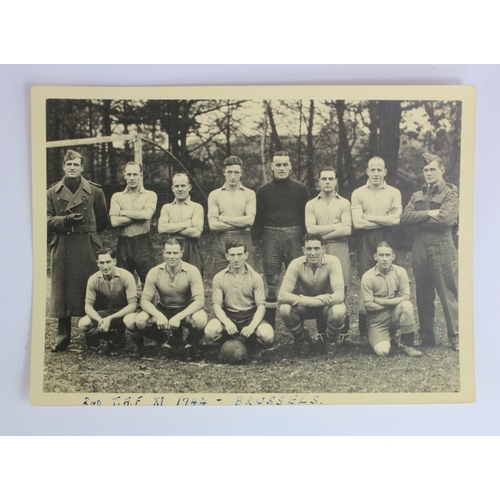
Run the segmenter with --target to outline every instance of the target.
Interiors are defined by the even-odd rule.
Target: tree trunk
[[[297,169],[297,179],[301,181],[301,167],[302,139],[302,100],[300,100],[299,103],[299,127],[298,148]]]
[[[88,175],[91,180],[95,180],[94,163],[94,148],[90,147],[88,151],[87,166]],[[89,128],[88,137],[93,137],[93,125],[92,102],[89,98],[88,103],[88,121],[89,123],[88,130]]]
[[[314,100],[310,100],[309,112],[309,116],[307,130],[306,155],[307,155],[306,168],[306,183],[310,190],[315,190],[314,160],[314,150],[313,135],[314,113]]]
[[[114,147],[111,141],[110,143],[106,143],[108,160],[107,164],[109,168],[110,174],[110,183],[114,185],[118,184],[118,168],[116,162]],[[103,136],[111,136],[111,100],[103,100]]]
[[[395,185],[397,180],[398,162],[400,139],[400,124],[402,112],[401,101],[378,101],[379,130],[379,142],[378,155],[384,159],[387,171],[386,182],[391,185]]]
[[[264,129],[261,138],[261,158],[262,178],[262,182],[265,183],[267,182],[266,158],[265,153],[265,141],[267,136],[267,132],[268,124],[266,111],[264,108]]]
[[[228,99],[227,104],[227,117],[225,131],[226,129],[225,137],[226,135],[226,155],[229,156],[231,155],[231,147],[230,140],[231,132],[230,128],[231,118],[231,111],[230,102]]]
[[[346,107],[344,100],[336,100],[334,104],[337,113],[339,128],[339,142],[337,158],[337,173],[339,181],[337,189],[347,193],[352,193],[355,187],[355,178],[351,150],[349,144],[346,126],[344,120],[344,114]]]
[[[271,130],[271,154],[277,151],[284,150],[279,136],[277,132],[272,109],[269,101],[264,101],[269,119]]]
[[[369,100],[368,103],[368,107],[370,119],[369,130],[369,154],[370,158],[377,155],[378,143],[378,122],[379,124],[378,115],[378,101]]]

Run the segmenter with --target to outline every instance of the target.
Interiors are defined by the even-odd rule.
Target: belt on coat
[[[94,225],[80,225],[76,226],[76,228],[73,224],[69,230],[67,230],[68,235],[69,234],[74,233],[89,233],[96,232],[96,226]]]

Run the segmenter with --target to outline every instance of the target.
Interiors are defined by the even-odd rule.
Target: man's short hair
[[[174,236],[172,237],[168,237],[165,241],[163,245],[163,250],[167,244],[170,245],[174,245],[176,244],[180,246],[181,250],[185,249],[184,248],[184,240],[181,238],[179,238]]]
[[[79,153],[73,150],[67,150],[63,159],[63,165],[68,161],[80,158],[81,159],[81,163],[82,165],[84,164],[84,160],[83,156]]]
[[[379,242],[376,247],[377,252],[379,248],[384,247],[390,248],[393,252],[394,254],[394,249],[393,245],[388,242],[384,240],[384,241]]]
[[[184,172],[176,172],[178,173],[174,173],[174,174],[172,177],[172,184],[174,184],[174,179],[177,177],[181,176],[185,176],[189,185],[191,185],[191,181],[188,174]]]
[[[140,168],[140,172],[142,175],[143,171],[143,168],[141,163],[133,161],[130,161],[126,163],[123,168],[123,173],[125,173],[127,166],[128,166],[132,165],[137,166]]]
[[[248,251],[247,248],[246,244],[240,241],[236,240],[231,240],[233,241],[229,241],[226,245],[226,253],[228,253],[231,248],[242,247],[240,246],[244,247],[244,251],[246,252]]]
[[[368,168],[372,162],[375,161],[381,161],[383,164],[385,169],[385,162],[382,157],[377,156],[375,156],[371,158],[370,159],[368,162]]]
[[[110,247],[102,247],[96,251],[96,260],[98,260],[99,256],[100,255],[104,255],[109,254],[113,260],[114,259],[116,258],[116,250]]]
[[[272,158],[276,157],[277,156],[284,157],[288,157],[291,161],[289,152],[285,151],[286,150],[282,150],[273,153]]]
[[[304,247],[305,245],[308,241],[319,241],[322,247],[323,246],[325,245],[325,241],[323,239],[320,235],[310,234],[311,233],[306,233],[303,237],[303,243]]]
[[[323,167],[325,168],[321,168],[319,172],[319,177],[321,177],[322,172],[331,171],[333,171],[335,175],[336,180],[337,178],[337,172],[335,168],[331,167]]]
[[[233,155],[231,155],[225,159],[223,163],[225,169],[226,168],[229,166],[238,165],[240,165],[242,169],[243,167],[243,163],[240,157]]]

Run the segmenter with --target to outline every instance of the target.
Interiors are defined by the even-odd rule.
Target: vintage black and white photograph
[[[448,86],[432,87],[280,87],[132,88],[35,87],[32,92],[33,126],[33,210],[35,261],[31,400],[36,405],[248,405],[472,402],[474,397],[472,306],[472,204],[475,95],[473,87]]]

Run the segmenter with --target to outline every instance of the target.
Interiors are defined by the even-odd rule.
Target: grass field
[[[55,342],[57,319],[47,318],[45,344],[44,391],[60,393],[90,393],[95,392],[118,393],[225,393],[383,393],[456,392],[460,390],[459,356],[448,347],[444,318],[438,301],[436,311],[436,347],[422,349],[422,358],[412,358],[396,354],[386,358],[378,358],[369,347],[358,346],[341,348],[336,356],[328,359],[322,354],[315,354],[299,359],[293,352],[292,336],[287,333],[278,313],[275,345],[261,361],[254,361],[238,366],[221,365],[217,359],[217,351],[204,351],[198,361],[188,363],[181,360],[181,356],[168,361],[159,360],[155,345],[147,344],[145,359],[133,360],[129,356],[134,349],[131,340],[127,338],[127,347],[114,357],[103,357],[86,351],[84,340],[76,328],[77,318],[73,319],[72,343],[69,351],[62,353],[51,353],[50,348]],[[359,280],[355,271],[355,255],[352,255],[353,277],[348,296],[353,340],[357,340],[357,321]],[[206,268],[210,271],[212,238],[208,236],[202,239],[203,254],[207,257]],[[204,281],[207,314],[212,318],[210,280],[208,275]],[[403,253],[396,258],[396,264],[405,266],[413,283],[409,253]],[[109,230],[101,236],[103,243],[114,245],[116,240],[115,230]],[[153,238],[158,263],[162,261],[160,237]],[[256,248],[257,271],[262,272],[260,248]],[[414,286],[412,282],[412,302],[415,303]],[[308,328],[314,328],[314,321],[308,321]],[[50,291],[49,278],[47,285]]]

